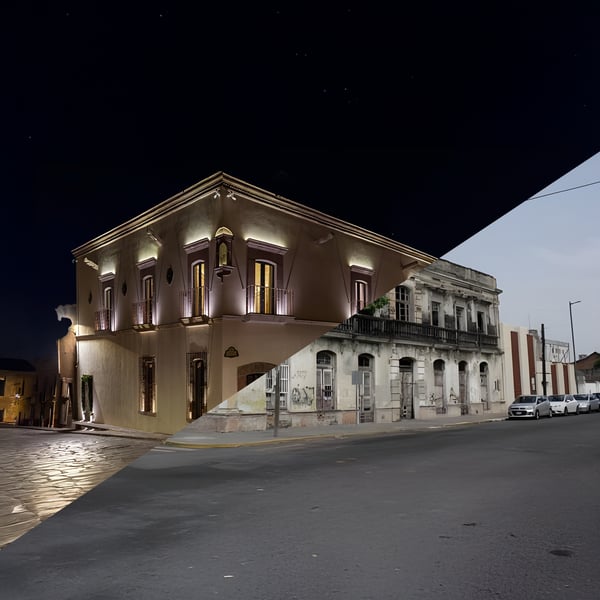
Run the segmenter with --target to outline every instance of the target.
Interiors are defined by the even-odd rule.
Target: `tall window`
[[[456,329],[463,331],[466,329],[465,322],[465,312],[464,307],[456,306],[455,309],[456,325]]]
[[[143,311],[143,322],[147,324],[153,323],[153,309],[154,287],[154,279],[153,275],[148,275],[143,278],[143,300],[144,304]]]
[[[440,326],[440,303],[435,301],[432,301],[431,306],[431,324],[434,326]]]
[[[140,387],[140,411],[144,413],[155,414],[156,410],[155,385],[155,357],[142,357],[141,360]]]
[[[410,291],[407,287],[403,286],[398,286],[395,291],[396,301],[396,319],[405,322],[409,321],[409,309]]]
[[[317,411],[334,410],[335,388],[335,355],[327,351],[321,351],[317,353],[316,362],[317,371],[316,392],[316,401]]]
[[[254,312],[265,314],[274,314],[275,310],[274,286],[275,276],[275,265],[269,262],[256,259],[254,267],[255,272],[254,275],[255,284],[254,297]]]
[[[368,285],[366,281],[360,280],[355,280],[355,312],[358,313],[366,307],[368,303]]]
[[[196,261],[192,266],[191,280],[192,296],[192,317],[197,317],[206,314],[205,309],[205,263],[202,261]]]
[[[279,397],[280,409],[286,409],[288,404],[287,402],[289,391],[289,366],[286,362],[278,366],[279,372]],[[276,393],[277,375],[277,368],[271,370],[266,374],[265,383],[267,403],[267,409],[271,410],[274,409],[274,401]]]
[[[486,329],[486,323],[485,316],[484,312],[478,310],[477,315],[477,323],[478,331],[485,333]]]

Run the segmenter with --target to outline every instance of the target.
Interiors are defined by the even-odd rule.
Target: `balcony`
[[[252,315],[281,316],[293,316],[293,291],[280,288],[275,288],[268,286],[250,285],[247,289],[247,316]]]
[[[140,331],[147,330],[151,330],[155,328],[155,325],[153,319],[155,312],[154,299],[148,299],[141,302],[132,303],[132,312],[133,328]]]
[[[426,324],[407,322],[390,319],[385,319],[364,315],[355,315],[334,328],[332,332],[344,334],[344,336],[378,338],[393,341],[408,340],[417,342],[436,343],[463,348],[498,348],[498,337],[480,332],[470,332],[444,328]]]
[[[207,286],[202,286],[181,292],[180,297],[180,321],[186,325],[202,324],[208,322],[208,303],[209,295]]]
[[[113,322],[113,311],[110,309],[102,309],[95,312],[95,322],[94,324],[96,333],[111,333],[113,330],[112,326]]]

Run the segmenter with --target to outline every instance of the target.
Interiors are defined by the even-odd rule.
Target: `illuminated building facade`
[[[276,195],[221,172],[215,174],[114,229],[73,250],[76,261],[77,313],[75,317],[78,415],[99,422],[155,432],[172,433],[208,414],[221,416],[230,429],[258,429],[266,427],[265,399],[261,411],[238,406],[237,393],[279,364],[435,260],[423,252]]]

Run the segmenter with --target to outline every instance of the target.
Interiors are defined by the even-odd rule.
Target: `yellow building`
[[[77,344],[77,394],[81,414],[96,421],[160,433],[173,433],[210,411],[225,415],[234,428],[260,429],[266,426],[265,404],[238,409],[235,393],[433,261],[433,257],[401,243],[307,207],[219,172],[72,251],[76,261],[77,308],[74,327]]]
[[[33,404],[36,388],[37,374],[34,366],[22,359],[0,358],[0,422],[15,424],[28,424],[32,416]]]

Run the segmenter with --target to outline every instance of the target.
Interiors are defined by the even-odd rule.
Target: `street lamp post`
[[[575,380],[576,393],[579,393],[577,376],[575,367],[576,357],[575,345],[573,325],[572,312],[572,305],[582,302],[580,301],[569,301],[570,321],[572,338],[573,354],[573,364]]]

